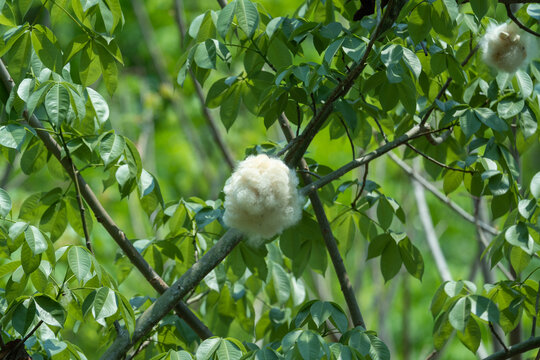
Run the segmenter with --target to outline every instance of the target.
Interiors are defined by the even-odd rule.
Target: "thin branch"
[[[353,289],[346,269],[327,217],[322,203],[317,192],[311,192],[309,197],[323,237],[328,252],[333,264],[339,283],[350,313],[354,326],[361,326],[366,328],[366,326],[361,312]],[[284,114],[279,115],[279,123],[285,137],[289,143],[293,141],[294,137],[294,133],[291,128],[288,120]],[[308,173],[304,171],[299,173],[305,184],[310,184],[312,180]],[[308,166],[304,158],[301,156],[299,165],[300,169],[309,170]],[[293,166],[289,162],[287,166]]]
[[[352,209],[353,208],[356,208],[356,204],[359,199],[361,196],[365,188],[366,184],[369,167],[369,163],[366,163],[364,167],[364,171],[362,183],[361,187],[358,192],[354,200],[351,204]]]
[[[375,29],[368,44],[367,45],[362,58],[351,70],[343,80],[339,82],[330,95],[325,101],[320,111],[315,115],[299,137],[296,138],[285,158],[285,162],[290,164],[295,165],[300,161],[311,142],[323,125],[333,110],[333,106],[336,101],[348,93],[355,81],[362,72],[366,66],[368,57],[376,41],[382,32],[386,30],[394,21],[403,5],[403,0],[390,0],[388,4],[381,20]]]
[[[452,167],[445,164],[435,159],[424,153],[412,145],[408,143],[404,144],[415,152],[423,157],[429,161],[443,168],[448,170],[466,173],[474,174],[474,171],[457,168]]]
[[[176,303],[182,299],[185,295],[199,284],[209,272],[217,266],[234,248],[242,239],[241,234],[236,230],[230,228],[212,248],[211,248],[190,268],[153,303],[137,320],[136,326],[131,339],[127,333],[122,334],[117,337],[113,343],[105,352],[101,358],[103,360],[121,359],[128,350],[136,343],[146,336],[157,323],[172,310]]]
[[[494,328],[492,322],[489,322],[489,327],[491,332],[494,336],[494,337],[497,341],[503,348],[505,352],[508,352],[509,350],[502,339],[501,338]]]
[[[445,83],[436,96],[435,100],[438,100],[443,96],[451,82],[453,80],[452,77],[448,77]],[[479,49],[479,45],[478,45],[472,49],[464,60],[463,62],[462,60],[461,66],[463,67],[469,62],[472,57],[477,51]],[[422,125],[424,125],[427,121],[434,110],[435,108],[435,103],[431,105],[431,106],[423,117],[420,123]]]
[[[411,140],[424,135],[430,131],[426,128],[420,125],[416,125],[406,133],[400,136],[392,142],[388,142],[377,149],[354,160],[348,163],[327,175],[316,181],[303,187],[300,191],[302,194],[306,195],[337,179],[357,167],[364,165],[388,152],[393,149],[402,145]]]
[[[71,170],[71,165],[66,157],[62,157],[62,150],[60,146],[51,136],[40,121],[35,115],[31,115],[25,110],[23,116],[30,126],[36,130],[36,134],[41,140],[49,152],[56,158],[71,177],[76,176],[80,186],[81,194],[96,218],[122,250],[132,263],[141,273],[158,293],[164,293],[168,287],[164,280],[157,273],[146,261],[129,240],[124,233],[117,225],[105,209],[89,186],[76,168],[74,173]],[[188,325],[203,339],[213,336],[213,334],[183,302],[178,302],[175,309],[178,315],[185,320]],[[2,60],[0,60],[0,78],[4,85],[7,92],[11,92],[14,86],[13,81]]]
[[[86,220],[84,203],[81,197],[81,192],[78,177],[78,173],[75,166],[68,147],[63,135],[61,125],[58,128],[59,136],[69,164],[71,172],[70,176],[73,180],[75,185],[76,194],[76,199],[78,204],[85,241],[87,249],[94,255],[87,224]]]
[[[507,14],[507,15],[518,27],[531,34],[537,37],[540,37],[540,33],[534,31],[528,27],[523,24],[516,18],[511,9],[511,5],[508,3],[506,3],[505,6]]]
[[[451,209],[459,215],[470,223],[475,224],[476,222],[475,218],[470,214],[437,189],[436,187],[412,169],[411,167],[392,153],[388,153],[390,159],[396,163],[406,173],[413,178],[420,184],[434,195],[441,201],[447,205]],[[478,221],[478,226],[483,230],[489,233],[494,236],[498,236],[499,231],[488,224],[482,221]]]
[[[353,161],[356,158],[355,153],[355,149],[352,137],[346,124],[342,118],[341,116],[338,116],[339,119],[346,132],[347,137],[349,141],[351,148]]]

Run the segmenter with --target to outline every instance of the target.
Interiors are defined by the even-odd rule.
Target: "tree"
[[[105,359],[354,359],[468,358],[509,359],[540,348],[536,326],[540,295],[538,274],[540,177],[538,135],[540,62],[535,60],[540,5],[523,1],[382,1],[309,0],[287,4],[241,0],[203,4],[131,1],[131,7],[118,1],[1,0],[0,70],[2,107],[0,148],[5,159],[0,189],[0,268],[2,329],[0,358]],[[259,153],[282,159],[300,178],[299,194],[306,198],[300,223],[261,243],[247,241],[241,231],[224,226],[223,186],[238,160]]]

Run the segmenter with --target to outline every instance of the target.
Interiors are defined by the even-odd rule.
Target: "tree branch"
[[[101,358],[103,360],[121,359],[131,346],[139,341],[165,316],[172,310],[176,303],[182,299],[186,294],[197,286],[211,270],[215,268],[234,248],[243,239],[239,231],[230,228],[213,247],[209,250],[169,288],[137,319],[137,323],[131,340],[127,333],[120,334],[113,343],[106,351]]]
[[[340,98],[348,93],[357,78],[363,71],[366,66],[367,59],[373,47],[375,42],[382,33],[384,31],[391,26],[397,17],[401,9],[408,0],[390,0],[381,19],[373,33],[362,58],[350,71],[346,77],[340,82],[339,82],[330,95],[325,101],[320,111],[315,115],[299,137],[294,140],[294,143],[285,157],[285,162],[294,166],[300,161],[312,140],[321,128],[333,110],[333,104]]]
[[[531,34],[537,37],[540,37],[540,33],[534,31],[528,27],[523,24],[516,18],[511,9],[511,5],[508,3],[506,3],[505,6],[507,14],[507,15],[518,27]]]
[[[484,222],[480,221],[476,221],[473,215],[470,214],[437,189],[437,188],[428,181],[421,176],[416,172],[407,164],[392,153],[388,153],[389,157],[406,173],[413,178],[420,184],[434,195],[441,201],[447,205],[451,209],[463,218],[469,222],[473,224],[477,223],[480,228],[494,236],[498,235],[500,232],[488,224]]]
[[[79,208],[81,218],[81,222],[85,239],[86,246],[89,251],[94,255],[94,253],[90,239],[85,214],[85,209],[84,204],[81,198],[80,184],[79,183],[76,169],[72,159],[71,154],[62,133],[61,127],[60,125],[58,130],[61,142],[64,150],[66,154],[66,157],[70,166],[71,173],[71,177],[74,181],[76,193],[76,198]]]
[[[508,347],[508,350],[503,350],[495,353],[483,359],[484,360],[501,360],[508,359],[516,355],[521,354],[533,349],[540,348],[540,336],[538,337],[532,337],[524,341],[514,345]]]
[[[119,228],[97,198],[90,187],[81,175],[79,171],[75,168],[75,172],[71,172],[71,165],[66,157],[62,157],[60,145],[54,140],[37,117],[34,115],[30,115],[25,109],[23,116],[30,126],[34,128],[38,137],[42,140],[49,153],[53,155],[60,163],[74,181],[76,177],[79,183],[82,196],[94,214],[96,218],[103,226],[129,259],[158,293],[162,293],[166,291],[168,287],[166,283],[146,261],[127,238],[123,231]],[[177,314],[203,339],[213,336],[211,332],[184,303],[178,303],[176,307]],[[0,59],[0,77],[8,93],[13,89],[14,85],[13,81],[3,62]]]
[[[430,131],[426,128],[420,125],[416,125],[406,133],[400,136],[396,139],[383,145],[377,149],[354,160],[316,181],[304,186],[300,191],[303,195],[307,195],[327,184],[337,179],[357,167],[364,165],[388,152],[393,149],[411,140],[424,135]]]
[[[443,168],[448,170],[466,173],[474,174],[474,171],[457,168],[452,167],[445,164],[435,159],[424,153],[412,145],[408,143],[404,144],[415,152],[423,157],[429,161]]]

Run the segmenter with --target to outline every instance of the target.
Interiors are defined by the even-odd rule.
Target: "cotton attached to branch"
[[[264,155],[250,156],[240,163],[224,186],[225,199],[224,205],[225,211],[223,219],[226,225],[237,229],[244,233],[251,240],[257,241],[270,238],[298,222],[302,214],[302,200],[297,190],[299,181],[294,171],[286,166],[284,162],[276,158],[272,158]]]
[[[527,57],[527,47],[523,38],[518,28],[514,23],[506,24],[498,25],[490,24],[481,42],[481,46],[483,54],[483,59],[485,63],[502,71],[512,73],[516,71],[523,63]]]

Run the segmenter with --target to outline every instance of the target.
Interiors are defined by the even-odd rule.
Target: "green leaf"
[[[21,253],[21,264],[24,271],[28,275],[35,271],[39,266],[41,262],[41,254],[34,255],[27,243],[23,243]]]
[[[470,296],[472,304],[471,311],[482,320],[491,322],[495,324],[499,324],[499,311],[497,307],[493,301],[486,297],[477,295],[472,295]]]
[[[422,70],[422,66],[417,56],[414,52],[407,48],[403,48],[403,59],[416,78],[418,79]]]
[[[505,232],[505,237],[508,242],[513,245],[523,248],[524,250],[529,251],[529,235],[527,227],[524,223],[520,222],[516,225],[511,225]]]
[[[482,122],[485,125],[491,128],[496,131],[501,132],[506,131],[508,128],[507,124],[496,115],[491,109],[485,108],[479,108],[473,110],[478,120]]]
[[[377,209],[377,218],[380,225],[383,229],[387,230],[393,222],[394,211],[388,200],[383,196],[379,198]]]
[[[368,260],[372,258],[380,256],[385,248],[388,244],[389,242],[394,241],[390,234],[386,233],[385,233],[378,235],[371,240],[368,247],[368,251],[367,258]]]
[[[198,360],[207,360],[212,359],[214,354],[221,343],[221,339],[219,338],[213,337],[215,338],[210,338],[203,341],[198,347],[195,355]]]
[[[34,302],[32,299],[28,299],[18,304],[13,313],[11,321],[13,327],[21,336],[25,336],[30,328],[33,322],[36,315],[36,307]]]
[[[104,162],[105,167],[106,167],[118,159],[123,152],[126,144],[123,136],[118,136],[113,132],[106,135],[100,142],[99,153]]]
[[[445,194],[447,195],[454,191],[460,186],[463,181],[463,173],[458,171],[454,171],[448,170],[444,176],[443,187]]]
[[[475,355],[481,342],[481,331],[477,321],[472,317],[470,317],[464,332],[458,331],[457,334],[458,339]]]
[[[238,83],[234,83],[231,87],[227,92],[221,104],[220,109],[220,114],[221,120],[227,131],[229,130],[234,123],[238,115],[240,106],[241,98],[241,87]]]
[[[63,58],[61,50],[57,40],[54,34],[50,29],[39,24],[33,26],[31,38],[33,47],[37,55],[41,61],[46,67],[59,74],[61,74],[63,67]]]
[[[408,237],[406,237],[398,243],[398,246],[402,261],[406,268],[409,273],[413,276],[421,280],[423,275],[424,269],[424,262],[421,253],[412,243]]]
[[[90,255],[87,250],[79,246],[72,246],[68,251],[68,262],[69,266],[73,273],[80,282],[86,277],[87,277],[91,269],[92,260]]]
[[[96,113],[99,123],[102,124],[106,122],[109,117],[109,108],[107,103],[103,97],[98,92],[88,86],[86,89],[90,101]]]
[[[532,199],[524,199],[519,201],[518,206],[518,210],[521,215],[522,216],[527,219],[531,218],[531,217],[534,213],[537,207],[536,205],[536,201]]]
[[[113,315],[117,312],[118,309],[116,296],[113,290],[107,287],[103,287],[98,289],[93,302],[93,309],[92,307],[93,314],[96,320],[104,319]]]
[[[43,214],[40,220],[40,229],[45,232],[50,232],[50,238],[54,241],[60,237],[64,232],[67,226],[68,222],[67,212],[65,202],[64,200],[61,200],[48,207]]]
[[[9,195],[4,189],[0,188],[0,217],[5,217],[10,213],[12,206],[12,204],[11,199]]]
[[[318,359],[320,358],[319,354],[320,346],[318,337],[313,332],[309,331],[303,331],[297,340],[297,346],[299,351],[301,355],[304,360]]]
[[[99,58],[93,48],[97,46],[91,42],[89,42],[81,52],[80,62],[79,66],[79,70],[77,74],[83,86],[89,86],[98,80],[101,75],[101,66]]]
[[[10,70],[10,74],[15,83],[20,83],[25,76],[30,64],[30,60],[32,52],[32,44],[30,32],[26,31],[13,45],[10,51],[10,57],[8,65]]]
[[[431,29],[431,6],[432,5],[420,2],[408,17],[408,28],[409,34],[413,42],[417,44],[424,40],[427,35]]]
[[[459,13],[459,9],[456,1],[454,0],[443,0],[445,6],[447,10],[448,14],[453,21],[455,21]]]
[[[523,250],[519,247],[512,247],[510,254],[510,262],[513,268],[518,276],[528,266],[531,260],[530,250],[529,253]]]
[[[96,45],[96,52],[99,57],[99,61],[101,66],[102,75],[109,95],[113,95],[118,85],[118,70],[115,58],[108,52],[106,48],[102,47],[99,42],[97,47]]]
[[[482,19],[487,12],[489,8],[489,0],[472,0],[470,1],[471,7],[472,9],[478,19]],[[472,352],[476,352],[476,349],[475,351]]]
[[[231,26],[236,10],[236,1],[232,1],[226,5],[223,9],[221,9],[218,15],[217,24],[217,31],[219,35],[223,38],[225,38]]]
[[[217,52],[216,45],[213,39],[208,39],[202,43],[198,44],[194,56],[194,60],[197,65],[201,68],[206,69],[216,69]]]
[[[390,360],[390,352],[385,343],[375,336],[371,334],[367,334],[370,340],[371,346],[369,352],[370,357],[374,360]]]
[[[279,37],[274,37],[271,41],[268,48],[267,53],[267,57],[269,61],[277,70],[279,72],[292,65],[293,61],[293,57],[289,49],[283,41]]]
[[[259,23],[259,15],[256,7],[251,1],[247,0],[236,0],[236,5],[235,12],[239,27],[243,30],[247,37],[250,38],[254,35]]]
[[[17,124],[9,124],[7,125],[0,126],[0,145],[9,148],[20,150],[21,146],[24,142],[26,134],[26,130],[24,127]]]
[[[216,352],[217,358],[220,360],[238,360],[243,357],[241,356],[243,355],[241,350],[232,343],[232,342],[225,339],[220,340],[220,345]]]
[[[518,70],[515,75],[517,80],[520,91],[523,98],[527,98],[530,97],[533,91],[533,84],[532,80],[529,75],[529,74],[522,70]]]
[[[471,308],[471,303],[469,297],[463,297],[459,298],[450,311],[449,316],[449,321],[454,328],[459,331],[464,332],[468,321],[470,316]]]
[[[538,200],[540,199],[540,172],[537,172],[533,177],[531,180],[530,185],[530,190],[532,195]]]
[[[45,295],[33,297],[36,304],[36,308],[39,318],[46,324],[59,327],[63,327],[66,318],[66,314],[64,309],[60,303],[53,299]]]
[[[50,89],[45,97],[45,107],[47,111],[50,120],[56,127],[60,127],[65,120],[70,106],[70,99],[68,91],[65,87],[60,84],[56,83]]]
[[[387,282],[391,279],[398,273],[401,268],[402,264],[402,260],[399,249],[397,245],[393,239],[392,239],[383,250],[380,261],[381,272],[382,272],[385,282]]]
[[[46,251],[48,246],[47,242],[40,230],[34,226],[30,225],[24,230],[26,242],[34,255],[40,254]]]
[[[277,299],[280,304],[285,304],[288,300],[291,293],[289,277],[282,267],[277,263],[272,263],[272,277],[273,281]]]
[[[442,283],[437,290],[434,296],[430,305],[430,309],[433,317],[436,318],[440,313],[442,311],[447,299],[449,298],[445,291],[444,286],[445,288],[445,283]]]

